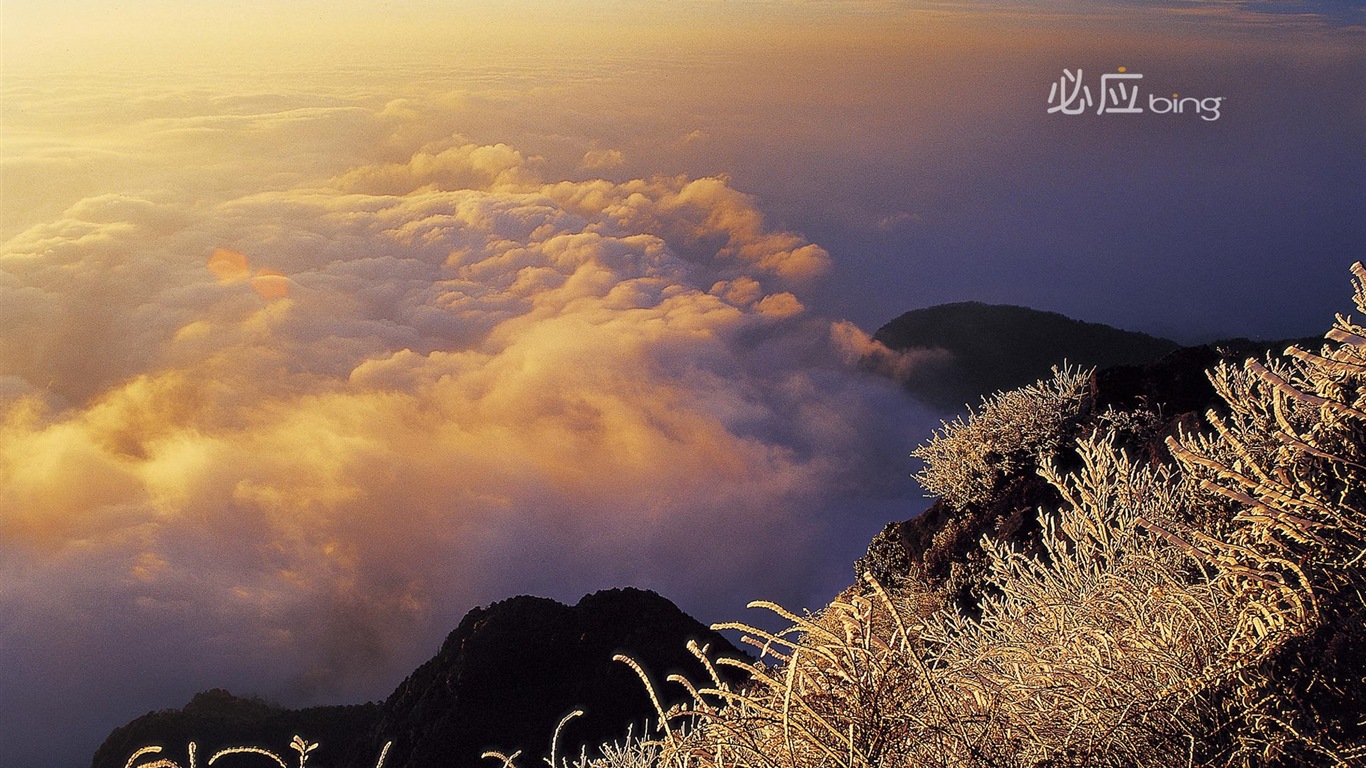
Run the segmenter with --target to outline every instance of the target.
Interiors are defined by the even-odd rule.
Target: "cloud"
[[[1146,15],[1150,21],[1183,23],[1194,22],[1262,27],[1272,24],[1283,27],[1289,22],[1297,22],[1306,26],[1359,27],[1366,24],[1366,10],[1355,0],[1103,0],[1099,2],[1078,3],[1073,0],[1024,0],[1003,4],[986,4],[969,0],[916,3],[919,7],[985,16],[996,14],[1015,14],[1049,18],[1055,20],[1069,16],[1114,21],[1133,21]]]
[[[618,149],[593,149],[585,153],[579,166],[587,170],[598,170],[615,168],[624,165],[625,161],[624,154]]]
[[[874,339],[851,322],[841,321],[832,324],[830,332],[832,342],[848,364],[861,366],[899,383],[903,384],[916,380],[919,375],[942,372],[953,360],[952,352],[939,348],[924,348],[905,350],[895,350]]]
[[[1361,27],[1366,26],[1366,8],[1357,0],[1261,0],[1253,2],[1237,2],[1240,8],[1250,12],[1277,15],[1289,15],[1315,18],[1329,25]]]
[[[353,169],[341,176],[335,183],[343,190],[374,195],[402,195],[421,189],[503,189],[524,186],[533,179],[527,159],[517,150],[505,144],[483,146],[471,143],[462,143],[457,146],[443,147],[439,144],[426,147],[405,162],[366,166]]]
[[[719,176],[545,182],[538,161],[505,144],[477,144],[455,136],[421,144],[406,160],[372,159],[308,184],[226,195],[216,202],[121,194],[91,196],[9,240],[0,262],[0,531],[4,665],[18,671],[2,708],[50,713],[36,682],[63,670],[50,695],[145,702],[152,691],[230,684],[297,701],[380,694],[471,606],[526,590],[570,598],[590,589],[626,583],[659,588],[693,609],[733,609],[759,594],[802,600],[848,568],[825,557],[831,509],[896,486],[905,435],[879,409],[899,396],[891,385],[850,365],[827,320],[811,316],[798,295],[830,267],[828,253],[794,233],[770,229],[752,200]]]

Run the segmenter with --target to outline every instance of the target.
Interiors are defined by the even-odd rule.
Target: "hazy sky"
[[[851,563],[880,525],[921,508],[907,455],[939,417],[852,364],[877,326],[908,308],[964,299],[1023,304],[1183,339],[1318,334],[1348,303],[1347,265],[1366,251],[1366,147],[1360,2],[483,2],[4,2],[0,256],[0,764],[80,766],[111,727],[215,685],[296,704],[383,697],[472,606],[526,591],[564,599],[623,583],[658,589],[707,621],[736,618],[750,598],[814,607],[851,578]],[[1220,98],[1218,120],[1196,114],[1048,114],[1049,88],[1078,67],[1092,91],[1120,67],[1142,76],[1141,96]]]

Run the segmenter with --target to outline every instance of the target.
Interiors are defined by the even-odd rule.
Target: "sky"
[[[907,310],[960,299],[1019,304],[1192,342],[1237,335],[1268,338],[1317,335],[1349,304],[1348,265],[1366,252],[1366,150],[1362,3],[1286,2],[759,2],[266,2],[6,0],[0,54],[0,765],[82,766],[112,727],[215,686],[295,705],[381,699],[475,606],[524,592],[572,601],[588,591],[626,584],[656,589],[707,622],[740,618],[753,598],[815,609],[853,578],[851,564],[881,525],[924,508],[908,454],[943,417],[856,364],[879,325]],[[1098,99],[1104,74],[1138,75],[1140,114],[1050,112],[1050,91],[1075,73]],[[1188,98],[1183,112],[1159,113],[1172,93]]]

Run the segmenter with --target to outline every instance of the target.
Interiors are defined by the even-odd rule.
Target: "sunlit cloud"
[[[599,170],[619,167],[625,163],[625,155],[618,149],[594,149],[586,152],[580,164],[585,170]]]
[[[210,256],[207,264],[208,268],[221,283],[231,283],[249,279],[251,275],[248,258],[243,254],[224,248],[216,248]]]
[[[1212,24],[1267,27],[1297,22],[1305,26],[1346,27],[1366,27],[1366,9],[1351,0],[1088,0],[1016,0],[1000,3],[986,3],[973,0],[909,0],[905,2],[887,3],[884,7],[914,8],[972,15],[982,18],[994,15],[1008,15],[1022,20],[1047,18],[1063,22],[1069,17],[1079,20],[1117,20],[1179,23],[1202,22]]]
[[[896,484],[904,436],[876,405],[901,399],[890,380],[860,371],[825,319],[812,316],[800,296],[831,267],[830,255],[800,235],[770,227],[752,199],[721,177],[651,176],[622,181],[545,179],[543,160],[509,146],[405,131],[405,110],[388,103],[366,117],[345,111],[350,130],[366,136],[378,125],[413,146],[403,159],[387,148],[312,180],[235,193],[232,178],[186,200],[163,194],[100,194],[13,235],[0,255],[0,509],[6,624],[0,639],[23,687],[61,665],[74,674],[53,691],[110,691],[156,668],[200,687],[231,679],[295,702],[383,691],[464,609],[523,590],[559,595],[625,583],[661,588],[688,606],[740,605],[736,583],[804,597],[830,574],[819,563],[831,505]],[[335,111],[234,118],[236,132],[307,136],[297,147],[326,140],[353,157],[355,135],[333,135]],[[620,166],[621,154],[590,154],[600,166]],[[161,123],[152,123],[150,141],[167,139]],[[47,621],[57,600],[65,618]]]

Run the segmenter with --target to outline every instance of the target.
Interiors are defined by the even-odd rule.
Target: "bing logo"
[[[1120,66],[1116,72],[1101,75],[1098,87],[1098,100],[1093,93],[1091,87],[1083,82],[1083,73],[1080,68],[1075,71],[1064,69],[1061,77],[1051,85],[1048,100],[1048,114],[1080,115],[1094,107],[1096,114],[1140,114],[1146,111],[1155,114],[1186,114],[1195,115],[1206,121],[1217,121],[1220,117],[1224,97],[1183,97],[1177,92],[1168,97],[1148,94],[1146,100],[1140,99],[1140,81],[1144,78],[1142,74],[1128,72],[1126,67]]]

